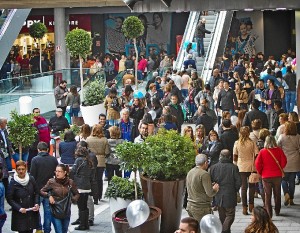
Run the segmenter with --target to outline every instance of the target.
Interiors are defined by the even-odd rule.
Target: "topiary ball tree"
[[[135,65],[135,76],[136,90],[138,89],[137,74],[137,68],[138,62],[137,64],[138,58],[138,52],[136,42],[136,38],[137,38],[142,35],[143,35],[144,31],[144,26],[142,22],[138,17],[134,16],[130,16],[126,18],[122,26],[122,31],[125,37],[133,40],[136,56]]]
[[[41,74],[43,72],[42,69],[41,61],[42,51],[41,44],[41,40],[47,32],[47,28],[44,24],[40,22],[35,22],[37,23],[33,23],[29,28],[29,32],[30,36],[36,40],[38,40],[40,51],[40,70]]]
[[[83,94],[83,78],[82,63],[82,59],[86,57],[89,53],[92,45],[92,40],[90,34],[86,31],[85,30],[76,28],[69,32],[67,34],[65,39],[67,48],[68,48],[72,57],[79,57],[80,65],[81,90]]]
[[[33,125],[34,123],[34,119],[33,114],[23,115],[22,114],[18,114],[16,110],[14,110],[9,114],[11,115],[11,119],[8,123],[9,137],[10,141],[19,148],[19,160],[21,160],[22,156],[22,148],[27,147],[32,145],[36,139],[37,130],[36,129]]]

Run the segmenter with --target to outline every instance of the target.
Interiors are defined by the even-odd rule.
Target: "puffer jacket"
[[[84,190],[88,190],[92,189],[92,188],[96,182],[95,175],[95,168],[93,164],[89,165],[88,161],[84,158],[83,157],[79,157],[75,160],[75,164],[72,166],[72,170],[70,172],[70,178],[73,179],[78,189]]]

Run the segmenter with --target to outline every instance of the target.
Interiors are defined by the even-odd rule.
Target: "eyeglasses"
[[[36,114],[37,113],[41,113],[39,112],[33,112]]]
[[[56,170],[55,173],[63,173],[65,171],[62,171]]]

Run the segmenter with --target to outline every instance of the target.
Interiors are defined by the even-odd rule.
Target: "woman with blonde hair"
[[[96,155],[98,162],[96,170],[97,176],[98,190],[98,200],[93,200],[96,203],[101,200],[103,191],[103,173],[105,169],[105,159],[107,155],[109,155],[110,151],[108,141],[106,137],[104,136],[103,127],[99,124],[95,124],[92,129],[91,137],[90,135],[86,140],[86,141],[91,152],[92,152]]]
[[[248,215],[247,208],[248,210],[248,203],[247,192],[249,186],[249,209],[250,213],[254,207],[254,202],[255,184],[249,183],[248,179],[251,173],[254,169],[255,171],[254,160],[259,151],[255,143],[249,138],[250,132],[249,127],[241,127],[239,137],[239,139],[235,142],[233,150],[233,162],[238,166],[242,181],[241,192],[242,201],[243,209],[243,214]]]
[[[196,126],[195,133],[195,142],[197,149],[198,153],[202,153],[202,152],[205,148],[206,143],[207,145],[208,136],[207,138],[206,133],[204,125],[200,124],[201,125]]]
[[[264,148],[260,151],[255,163],[256,168],[258,173],[260,174],[262,178],[265,195],[265,208],[267,211],[270,218],[272,218],[273,213],[271,201],[272,195],[273,192],[275,207],[275,213],[277,217],[280,213],[281,205],[281,183],[283,174],[283,170],[287,163],[287,159],[282,149],[277,146],[274,136],[267,136],[265,142]]]
[[[294,197],[295,189],[295,180],[297,172],[300,171],[300,157],[299,153],[300,149],[300,136],[297,132],[297,128],[295,122],[286,122],[285,127],[284,134],[281,134],[278,139],[278,146],[282,149],[285,154],[287,158],[287,164],[284,170],[285,175],[282,181],[282,187],[284,194],[285,199],[284,204],[285,206],[290,205],[295,205],[293,201]]]

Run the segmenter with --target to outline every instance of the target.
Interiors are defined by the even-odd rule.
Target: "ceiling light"
[[[287,10],[287,8],[282,8],[284,7],[280,8],[276,8],[276,10]]]
[[[170,7],[171,5],[172,0],[161,0],[161,1],[166,7]]]
[[[255,9],[251,8],[245,8],[244,11],[253,11]]]

